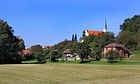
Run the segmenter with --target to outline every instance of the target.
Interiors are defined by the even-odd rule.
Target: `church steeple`
[[[105,25],[104,32],[107,32],[107,27],[106,18],[105,20]]]

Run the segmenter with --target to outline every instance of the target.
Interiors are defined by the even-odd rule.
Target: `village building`
[[[86,29],[85,32],[85,36],[88,36],[92,34],[96,35],[96,36],[100,34],[101,33],[107,32],[108,31],[107,28],[106,19],[105,21],[105,29],[104,27],[103,31],[90,31]]]
[[[97,36],[102,33],[108,32],[106,21],[105,19],[105,29],[104,27],[103,31],[90,31],[86,29],[85,30],[85,36],[88,36],[93,34]],[[81,41],[82,42],[84,42],[83,38]]]
[[[114,44],[108,44],[108,45],[104,47],[104,56],[106,56],[106,53],[111,50],[113,50],[119,52],[120,56],[130,57],[128,56],[130,56],[130,52],[128,50],[124,45],[120,44],[112,43]]]
[[[73,53],[69,50],[71,49],[66,49],[63,53],[65,56],[65,60],[80,60],[80,57],[75,53]]]
[[[26,48],[26,49],[21,51],[22,55],[26,55],[30,53],[30,48]]]

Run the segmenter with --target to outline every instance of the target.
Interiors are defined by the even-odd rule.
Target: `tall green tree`
[[[74,40],[74,35],[72,35],[72,42],[74,42],[75,38]]]
[[[14,30],[12,30],[12,27],[7,24],[7,22],[2,21],[4,20],[0,20],[0,63],[20,63],[21,61],[21,57],[19,53],[21,50],[25,49],[24,40],[16,36],[14,36]]]
[[[119,34],[116,40],[116,42],[123,44],[130,50],[133,51],[140,49],[140,15],[135,15],[135,16],[131,18],[125,19],[123,24],[121,25],[120,26],[121,31],[122,30]]]
[[[137,45],[137,41],[136,37],[132,36],[132,33],[127,31],[124,31],[120,32],[118,37],[114,40],[116,40],[116,43],[123,44],[124,45],[129,49],[133,51],[134,50],[136,50]]]
[[[83,30],[82,35],[82,39],[84,39],[85,35],[85,30]]]
[[[90,46],[88,44],[82,43],[78,43],[76,49],[76,51],[80,57],[83,63],[84,59],[88,59],[89,55],[91,52]]]
[[[31,52],[35,54],[36,53],[41,53],[39,52],[43,53],[44,51],[41,45],[33,45],[35,46],[31,46]]]
[[[75,36],[74,41],[77,42],[78,41],[77,38],[77,34],[75,34]]]

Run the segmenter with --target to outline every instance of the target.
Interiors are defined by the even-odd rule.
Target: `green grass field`
[[[0,84],[140,84],[140,65],[104,65],[86,64],[62,64],[58,63],[54,64],[54,63],[52,64],[12,64],[0,65]]]

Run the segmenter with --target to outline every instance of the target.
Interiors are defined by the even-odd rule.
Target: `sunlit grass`
[[[52,64],[18,64],[0,65],[0,84],[140,84],[140,79],[139,81],[140,75],[140,65],[101,65],[83,64],[62,64],[58,63],[54,64],[50,63]]]

